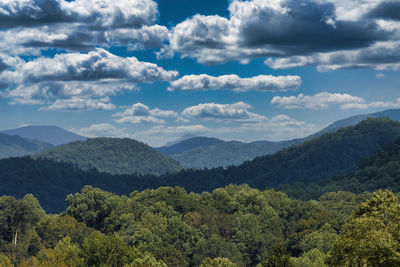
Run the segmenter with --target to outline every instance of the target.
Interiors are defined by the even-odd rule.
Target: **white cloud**
[[[0,30],[0,40],[5,40],[9,47],[0,44],[0,50],[6,51],[13,54],[40,54],[40,49],[57,48],[72,50],[92,49],[98,46],[108,47],[114,44],[127,45],[133,49],[139,49],[161,47],[166,40],[168,31],[166,27],[155,24],[158,14],[158,7],[156,2],[151,0],[77,0],[73,1],[57,0],[8,0],[0,2]]]
[[[43,104],[58,100],[57,104],[44,109],[73,106],[88,109],[110,109],[114,106],[100,101],[101,98],[113,96],[122,91],[129,91],[137,89],[136,84],[140,82],[169,81],[179,74],[175,71],[168,71],[152,63],[142,62],[134,57],[123,58],[112,54],[102,49],[98,49],[85,54],[78,53],[60,54],[52,58],[40,57],[32,61],[27,62],[15,61],[13,67],[0,72],[0,79],[6,90],[2,92],[1,96],[11,99],[11,103],[32,104]]]
[[[154,1],[148,0],[77,0],[73,1],[57,0],[44,0],[40,1],[24,0],[5,0],[0,3],[0,21],[4,27],[28,26],[44,24],[59,23],[87,23],[94,26],[105,27],[137,27],[154,23],[158,14],[157,5]]]
[[[223,127],[215,129],[213,132],[217,136],[222,136],[226,138],[237,139],[248,142],[256,140],[268,140],[273,141],[290,140],[296,138],[301,138],[314,133],[320,129],[320,127],[316,125],[294,119],[286,115],[281,114],[256,123],[243,123],[242,125],[235,127]]]
[[[374,101],[367,103],[353,103],[345,104],[341,105],[341,109],[363,109],[380,108],[384,109],[393,108],[400,108],[400,98],[399,98],[394,101]]]
[[[376,76],[378,79],[382,79],[385,78],[385,74],[381,73],[377,73]]]
[[[195,15],[178,24],[171,30],[169,46],[164,47],[159,56],[165,55],[172,56],[174,52],[179,53],[183,57],[189,57],[197,59],[200,63],[209,64],[221,63],[234,60],[244,63],[255,57],[266,57],[271,61],[277,61],[289,57],[298,62],[298,57],[316,56],[313,61],[307,60],[309,64],[318,65],[318,59],[320,55],[344,51],[349,52],[356,52],[360,49],[368,49],[378,42],[383,43],[399,40],[400,24],[385,18],[376,19],[369,15],[383,0],[358,0],[353,2],[338,0],[315,0],[311,1],[299,0],[256,0],[246,1],[232,0],[229,6],[230,17]],[[364,62],[353,61],[351,57],[342,64],[339,59],[333,65],[348,65],[353,68]],[[386,54],[377,54],[379,60],[386,58]],[[375,67],[375,61],[371,61],[366,67]],[[278,64],[277,66],[287,67],[292,64]],[[391,58],[397,62],[396,58]]]
[[[297,96],[292,96],[286,97],[276,96],[272,98],[271,103],[283,108],[288,109],[297,109],[301,108],[316,109],[327,109],[331,105],[356,104],[362,103],[365,101],[361,98],[347,94],[331,93],[326,92],[322,92],[314,95],[308,95],[300,94]]]
[[[248,110],[252,108],[249,104],[242,102],[238,102],[231,104],[225,104],[207,103],[201,104],[187,108],[182,112],[182,116],[190,118],[197,118],[209,120],[219,120],[228,122],[235,121],[241,121],[254,122],[261,121],[265,119],[265,117],[251,112]]]
[[[128,108],[124,111],[113,114],[113,117],[116,117],[115,121],[119,123],[129,123],[133,124],[148,123],[154,123],[161,124],[167,122],[163,118],[178,118],[178,113],[174,111],[168,110],[162,110],[157,108],[151,109],[147,106],[141,103],[137,103]]]
[[[167,27],[158,25],[154,25],[148,26],[146,25],[139,29],[134,29],[128,28],[112,30],[113,31],[107,31],[105,35],[111,44],[122,45],[127,45],[129,49],[134,50],[149,48],[158,48],[163,46],[164,42],[168,40],[169,31]]]
[[[326,109],[333,105],[337,105],[341,109],[345,110],[350,109],[362,109],[385,108],[400,108],[400,97],[395,101],[376,101],[368,102],[363,98],[355,96],[348,94],[330,93],[326,92],[322,92],[314,95],[308,95],[300,94],[297,96],[291,96],[287,97],[275,96],[271,101],[271,103],[283,108],[288,109]]]
[[[85,81],[115,79],[124,79],[131,82],[151,82],[159,80],[169,81],[179,74],[175,71],[167,71],[153,63],[143,62],[134,57],[125,58],[114,55],[103,49],[99,48],[86,54],[78,53],[58,54],[52,58],[40,57],[36,59],[17,66],[15,70],[11,70],[3,72],[0,77],[4,80],[10,83],[34,83],[46,81]]]
[[[202,74],[200,75],[187,75],[177,80],[171,82],[170,86],[167,90],[172,91],[185,91],[208,90],[232,90],[237,92],[254,91],[274,92],[281,91],[296,90],[301,84],[301,78],[298,76],[283,76],[261,75],[248,78],[241,78],[235,74],[218,76],[218,77]]]
[[[117,128],[113,125],[108,123],[100,123],[98,124],[94,124],[88,127],[82,128],[78,130],[73,130],[73,132],[75,132],[81,135],[88,137],[105,137],[103,136],[112,137],[123,137],[124,135],[123,131]]]
[[[193,125],[189,125],[167,126],[161,125],[155,126],[149,129],[141,131],[137,131],[132,134],[132,138],[134,138],[143,142],[148,143],[154,146],[160,146],[164,144],[169,141],[175,140],[186,134],[205,135],[214,131],[200,124],[195,124]]]
[[[64,99],[57,99],[55,102],[48,106],[40,108],[40,110],[45,111],[77,111],[100,110],[112,110],[116,108],[111,102],[110,104],[110,100],[107,96],[106,98],[96,99],[84,99],[80,98]]]
[[[319,72],[320,71],[329,71],[347,68],[370,68],[378,70],[396,70],[400,69],[400,41],[388,41],[386,42],[378,42],[367,48],[356,50],[350,50],[327,53],[318,53],[307,56],[295,56],[284,58],[276,58],[274,59],[270,58],[265,61],[265,64],[274,69],[281,69],[297,67],[301,67],[309,65],[316,65]]]

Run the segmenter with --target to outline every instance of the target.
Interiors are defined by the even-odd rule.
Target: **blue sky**
[[[90,137],[98,136],[129,137],[157,146],[186,134],[193,134],[246,141],[291,139],[311,134],[336,120],[353,115],[400,107],[399,77],[400,59],[400,5],[398,1],[371,0],[256,0],[246,1],[208,0],[202,1],[168,0],[101,0],[18,0],[0,2],[0,129],[14,128],[23,125],[56,125]]]

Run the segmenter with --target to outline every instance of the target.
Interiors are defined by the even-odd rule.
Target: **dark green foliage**
[[[326,192],[337,191],[348,191],[356,193],[360,193],[366,191],[371,192],[378,189],[383,189],[387,188],[395,192],[400,192],[400,138],[397,138],[395,141],[385,145],[372,157],[362,159],[356,171],[347,175],[334,177],[330,180],[317,183],[307,184],[296,184],[293,186],[282,186],[278,188],[295,198],[308,199],[316,199]]]
[[[34,156],[34,158],[46,158],[61,162],[69,162],[85,170],[96,168],[98,171],[113,174],[152,174],[157,175],[176,172],[183,168],[175,161],[157,152],[147,145],[132,139],[124,138],[125,139],[111,138],[93,138],[86,141],[81,141],[73,142],[69,144],[56,147]]]
[[[263,141],[248,143],[244,143],[236,141],[229,141],[207,146],[203,146],[176,154],[170,156],[186,168],[207,168],[224,167],[232,165],[237,165],[241,164],[247,160],[251,160],[256,157],[274,153],[279,150],[290,146],[290,145],[298,143],[295,140],[291,141],[275,142]]]
[[[343,227],[341,237],[337,240],[333,249],[327,261],[330,266],[375,266],[379,267],[400,266],[400,206],[398,198],[391,191],[379,191],[374,193],[373,197],[364,202],[355,210],[353,214]]]
[[[204,148],[205,147],[211,146],[225,142],[221,140],[216,138],[200,137],[194,137],[182,141],[177,143],[170,146],[166,146],[157,148],[154,148],[161,153],[167,156],[175,155],[176,154],[180,154],[186,151],[192,150],[200,147]]]
[[[357,160],[362,157],[378,150],[380,145],[395,139],[400,132],[400,124],[386,119],[369,119],[356,126],[343,129],[337,132],[324,135],[318,138],[282,151],[273,155],[261,157],[238,166],[205,170],[185,170],[177,173],[158,176],[112,175],[104,173],[99,173],[95,170],[83,171],[67,163],[60,163],[48,160],[35,160],[28,158],[16,158],[0,160],[0,193],[17,197],[22,197],[28,193],[33,193],[48,212],[59,212],[65,208],[64,199],[68,194],[79,191],[84,185],[90,185],[119,194],[127,194],[134,190],[142,190],[164,186],[180,186],[191,192],[211,191],[216,188],[225,186],[229,184],[248,184],[259,189],[270,188],[283,183],[295,184],[300,181],[307,183],[324,179],[328,180],[332,175],[337,175],[355,168]],[[312,184],[305,186],[298,184],[294,187],[279,187],[284,191],[297,198],[308,199],[316,199],[325,192],[345,190],[355,192],[372,191],[376,188],[382,188],[389,187],[395,191],[399,191],[396,180],[399,176],[399,162],[388,159],[376,159],[377,165],[357,171],[351,179],[333,178],[332,183],[328,181],[318,184]],[[396,158],[396,148],[384,148],[390,150],[383,152]],[[370,164],[364,160],[361,166]],[[385,153],[377,158],[386,157]],[[361,184],[362,179],[367,182]]]
[[[0,133],[0,158],[16,157],[41,152],[47,149],[52,147],[52,145],[36,140],[23,138],[18,136],[13,135],[13,136]]]
[[[336,131],[337,130],[341,128],[355,125],[360,122],[368,118],[389,118],[392,120],[396,121],[400,121],[400,109],[394,109],[390,110],[387,110],[370,114],[365,114],[352,116],[335,122],[330,125],[318,133],[317,134]]]
[[[253,266],[262,267],[309,266],[318,267],[325,266],[324,260],[334,266],[380,266],[397,266],[399,262],[400,241],[400,209],[397,197],[389,191],[380,191],[360,205],[367,196],[348,193],[328,193],[318,201],[292,200],[282,193],[271,190],[261,191],[245,186],[230,185],[224,188],[217,188],[211,193],[188,193],[182,188],[165,187],[132,192],[129,196],[120,196],[92,187],[84,187],[81,192],[67,196],[69,205],[63,214],[50,216],[45,214],[34,197],[30,194],[19,200],[6,196],[0,197],[0,263],[5,266],[56,267],[116,266],[137,267],[196,266],[218,266],[235,267]],[[18,230],[18,244],[14,246],[13,241]],[[342,221],[337,219],[342,214],[346,216]],[[351,215],[350,207],[356,207]]]

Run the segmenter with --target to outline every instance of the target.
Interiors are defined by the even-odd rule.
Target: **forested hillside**
[[[0,159],[10,157],[17,157],[26,155],[40,152],[52,147],[52,145],[36,140],[29,139],[23,138],[19,136],[13,136],[0,133]]]
[[[60,212],[64,207],[64,199],[67,194],[78,191],[85,185],[92,185],[119,194],[127,194],[134,190],[142,190],[164,186],[181,186],[190,192],[212,191],[216,188],[225,186],[229,184],[247,184],[262,189],[276,187],[282,184],[295,184],[299,182],[309,182],[323,180],[329,180],[332,176],[342,174],[347,170],[355,169],[360,158],[378,151],[381,145],[395,139],[399,134],[399,123],[384,119],[370,119],[355,126],[340,130],[336,133],[330,133],[300,145],[295,146],[270,156],[262,157],[245,163],[240,166],[207,170],[185,170],[178,173],[158,176],[112,175],[104,173],[100,173],[93,169],[86,171],[81,170],[72,164],[55,162],[50,160],[34,160],[29,157],[0,160],[0,185],[0,194],[9,195],[20,197],[28,193],[33,193],[48,212]],[[391,186],[382,184],[381,189]],[[387,181],[392,181],[393,177],[386,178]],[[369,187],[371,191],[376,187]]]
[[[27,195],[21,199],[5,196],[0,197],[0,266],[66,266],[72,267],[95,266],[130,266],[134,267],[197,266],[206,267],[225,266],[229,267],[256,266],[302,267],[353,266],[355,262],[362,262],[366,266],[400,266],[398,230],[400,226],[400,205],[397,197],[389,191],[379,191],[373,194],[355,194],[347,192],[328,193],[320,197],[318,201],[308,201],[292,200],[282,193],[271,190],[261,191],[245,186],[230,186],[216,189],[211,193],[189,194],[182,188],[165,187],[141,192],[134,191],[128,196],[120,196],[91,187],[86,187],[79,193],[69,195],[66,199],[68,205],[65,211],[58,215],[46,215],[33,195]]]
[[[161,153],[168,156],[179,154],[198,148],[203,148],[211,146],[222,143],[224,143],[224,141],[216,138],[202,137],[194,137],[192,138],[186,139],[177,143],[167,146],[156,148],[155,149]]]
[[[252,160],[256,157],[272,154],[282,149],[287,148],[295,144],[299,144],[320,136],[326,133],[333,132],[345,127],[353,126],[362,121],[368,118],[389,118],[396,121],[400,121],[400,109],[394,109],[368,114],[358,115],[346,118],[335,122],[315,134],[302,138],[278,142],[262,141],[247,143],[236,141],[224,141],[212,138],[201,137],[189,138],[175,144],[158,148],[156,149],[165,155],[170,156],[186,168],[195,168],[200,169],[205,168],[226,167],[232,165],[239,165],[248,160]],[[216,144],[212,142],[217,141]]]
[[[60,162],[69,162],[85,170],[94,168],[101,172],[113,174],[152,174],[157,175],[176,172],[183,169],[178,163],[154,150],[144,143],[131,139],[126,138],[122,139],[116,138],[93,138],[86,141],[78,141],[65,145],[50,149],[34,156],[34,158],[45,158],[54,160]]]
[[[239,165],[248,160],[251,160],[258,156],[262,156],[274,153],[281,149],[288,147],[293,144],[299,143],[295,140],[290,141],[274,142],[265,141],[261,141],[250,143],[244,143],[236,141],[228,141],[209,146],[203,146],[176,154],[170,156],[186,168],[208,168],[225,167],[233,165]]]
[[[293,197],[304,199],[316,199],[326,192],[337,191],[343,190],[358,193],[369,191],[371,192],[378,189],[389,189],[395,192],[400,192],[400,137],[395,141],[383,146],[383,148],[375,155],[371,157],[362,159],[356,171],[346,175],[334,177],[330,180],[309,184],[300,183],[290,186],[280,186],[279,189],[284,191]]]

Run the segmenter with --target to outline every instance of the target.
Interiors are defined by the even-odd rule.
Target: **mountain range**
[[[8,135],[0,133],[0,158],[17,157],[40,152],[52,147],[52,145],[47,143],[36,140],[29,139],[14,135]]]
[[[341,128],[355,125],[361,121],[369,117],[374,118],[379,118],[386,117],[396,121],[400,121],[400,109],[393,109],[370,114],[366,114],[358,115],[336,121],[320,131],[307,137],[279,142],[263,141],[258,141],[249,143],[245,143],[237,141],[225,141],[213,138],[201,137],[184,138],[183,142],[178,140],[171,145],[167,145],[155,149],[177,161],[186,168],[198,168],[196,169],[219,167],[226,167],[232,165],[238,165],[247,160],[253,159],[256,157],[275,153],[280,150],[291,146],[295,144],[299,144],[328,132],[333,132]]]
[[[209,191],[231,184],[241,184],[245,183],[258,189],[275,188],[283,184],[294,185],[300,182],[307,184],[333,180],[337,177],[353,172],[357,168],[357,164],[365,158],[374,155],[384,145],[394,141],[400,136],[400,123],[387,119],[374,119],[370,118],[354,126],[347,127],[331,133],[326,133],[309,141],[286,148],[274,154],[255,158],[240,165],[226,168],[216,168],[208,170],[196,170],[190,169],[158,176],[150,175],[113,175],[99,172],[93,168],[86,171],[79,169],[78,160],[74,163],[56,162],[52,160],[39,158],[35,160],[29,157],[21,158],[13,158],[0,160],[0,185],[0,195],[9,195],[20,197],[28,193],[32,193],[37,196],[44,207],[53,213],[63,209],[65,196],[70,193],[78,191],[85,185],[91,185],[120,194],[128,194],[135,190],[142,190],[164,186],[182,186],[188,191],[200,192]],[[90,157],[102,157],[103,150],[98,154],[92,150]]]
[[[12,135],[16,135],[25,138],[33,139],[48,143],[54,146],[59,146],[57,145],[66,144],[75,141],[83,141],[87,139],[87,138],[61,128],[56,126],[24,126],[26,127],[21,127],[14,129],[6,130],[2,131],[3,134]]]
[[[132,139],[124,138],[103,138],[91,138],[84,141],[76,141],[65,145],[61,145],[47,150],[43,152],[32,156],[34,158],[44,158],[61,162],[66,162],[71,163],[84,170],[96,169],[100,172],[104,172],[112,174],[133,174],[142,175],[149,174],[158,175],[168,173],[173,173],[181,170],[182,168],[178,163],[171,159],[154,150],[150,146]]]

